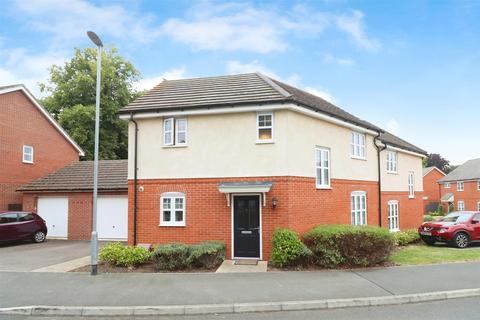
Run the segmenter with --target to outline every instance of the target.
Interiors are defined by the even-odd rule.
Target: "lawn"
[[[480,260],[480,248],[478,245],[465,249],[459,249],[450,247],[443,245],[428,246],[423,244],[419,244],[417,245],[411,245],[400,249],[391,256],[391,262],[397,265],[409,265],[430,264],[450,262],[456,262]]]

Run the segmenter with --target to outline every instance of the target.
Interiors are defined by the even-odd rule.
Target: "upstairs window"
[[[450,182],[445,182],[444,187],[445,188],[451,188],[451,186]]]
[[[464,191],[464,182],[462,181],[458,181],[457,184],[457,191]]]
[[[397,173],[397,152],[395,151],[387,151],[387,172],[390,173]]]
[[[23,145],[23,161],[24,163],[28,163],[32,164],[33,162],[33,153],[34,151],[33,146]]]
[[[367,213],[366,196],[366,192],[360,191],[356,191],[351,193],[351,221],[352,225],[367,225]]]
[[[323,148],[316,148],[315,151],[316,178],[316,188],[330,188],[330,150]]]
[[[168,192],[161,195],[160,214],[160,226],[185,226],[185,196],[183,193],[175,192]]]
[[[414,198],[414,172],[410,171],[408,174],[408,194],[409,198]]]
[[[163,138],[163,142],[165,146],[185,146],[187,143],[187,119],[164,118]]]
[[[266,113],[257,113],[257,143],[269,143],[273,142],[273,137],[274,119],[273,114],[272,112],[268,112]]]
[[[356,158],[365,159],[365,143],[366,139],[365,134],[364,134],[357,132],[351,132],[351,156],[352,158]]]

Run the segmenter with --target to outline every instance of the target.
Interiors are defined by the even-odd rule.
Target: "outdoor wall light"
[[[278,204],[278,199],[275,197],[273,197],[272,200],[272,208],[275,209]]]

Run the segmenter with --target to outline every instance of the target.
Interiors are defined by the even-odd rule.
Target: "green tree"
[[[430,153],[423,161],[424,167],[429,167],[434,166],[441,170],[447,174],[453,170],[452,166],[450,164],[449,160],[448,160],[444,158],[439,154],[434,153]]]
[[[93,160],[94,146],[94,135],[96,82],[97,50],[92,48],[83,49],[76,49],[73,58],[62,66],[53,65],[50,70],[50,78],[48,82],[40,84],[40,90],[47,95],[42,101],[43,105],[59,122],[71,136],[85,151],[85,160]],[[100,111],[100,142],[99,155],[100,159],[127,159],[127,122],[119,119],[117,115],[118,110],[128,104],[140,94],[134,90],[133,85],[139,78],[139,72],[132,64],[119,55],[116,48],[103,50],[102,59]]]

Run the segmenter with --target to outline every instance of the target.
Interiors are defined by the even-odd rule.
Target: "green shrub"
[[[429,215],[424,215],[423,220],[425,222],[429,222],[434,220],[433,216]]]
[[[209,269],[219,265],[225,259],[226,251],[226,247],[224,243],[220,241],[208,241],[195,245],[191,246],[191,250],[189,259],[191,264],[196,267],[201,267]]]
[[[171,243],[169,244],[159,245],[152,254],[152,258],[154,263],[157,270],[168,270],[172,271],[185,269],[191,266],[191,261],[190,257],[191,253],[191,247],[187,245],[180,243]]]
[[[393,236],[387,229],[369,226],[333,225],[322,225],[316,227],[309,231],[304,235],[304,242],[313,253],[314,262],[320,266],[330,268],[338,266],[372,266],[387,261],[394,247],[394,240]]]
[[[393,233],[394,238],[396,246],[406,246],[406,245],[418,242],[420,239],[420,237],[417,230],[415,229],[408,229],[410,230],[401,231]]]
[[[312,253],[300,240],[296,232],[288,229],[276,229],[273,234],[272,241],[272,247],[271,260],[274,266],[278,267],[293,266],[306,263],[308,259],[312,254]]]
[[[129,268],[134,267],[149,261],[151,257],[151,253],[147,249],[139,247],[129,246],[125,246],[118,242],[112,243],[106,245],[100,249],[99,260],[108,263],[112,265],[118,266],[129,267]]]

